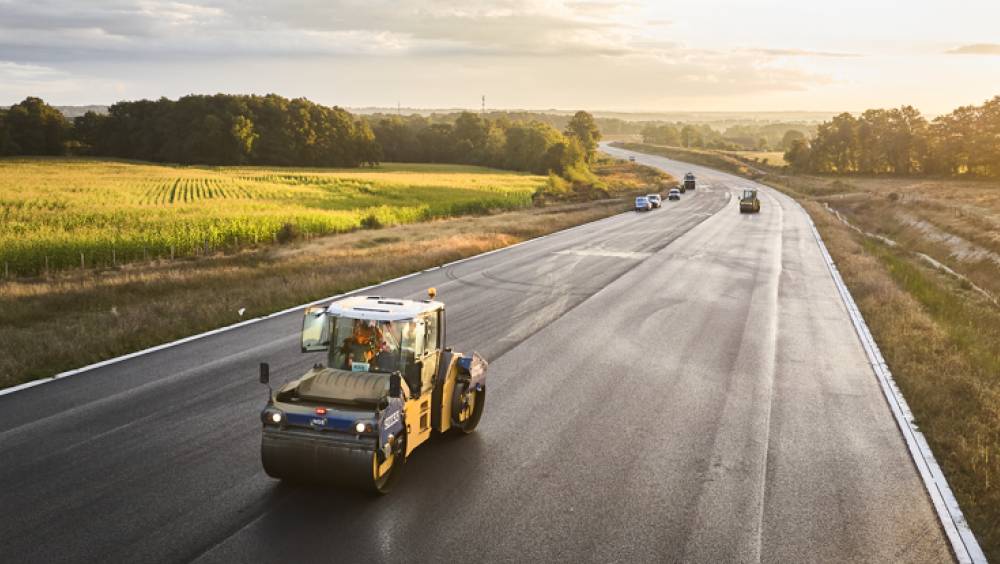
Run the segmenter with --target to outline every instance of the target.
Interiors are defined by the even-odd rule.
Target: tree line
[[[515,110],[503,110],[496,109],[478,113],[482,117],[491,121],[526,122],[540,122],[551,126],[560,131],[565,131],[575,116],[575,112],[571,114],[565,113],[555,113],[543,111]],[[603,135],[631,134],[639,133],[642,127],[640,122],[623,120],[619,118],[601,117],[591,115],[592,120]],[[454,123],[459,116],[466,111],[452,111],[448,112],[433,112],[429,113],[413,112],[407,113],[405,117],[419,116],[423,115],[429,123]],[[401,117],[398,113],[375,112],[365,116],[372,124],[384,118]]]
[[[244,164],[352,167],[379,162],[380,156],[372,131],[366,124],[341,108],[321,106],[301,97],[291,100],[275,95],[257,96],[217,94],[185,96],[175,101],[167,99],[118,102],[110,107],[106,116],[90,112],[74,120],[73,131],[81,153],[162,162],[229,165]]]
[[[190,95],[174,101],[170,99],[125,101],[110,106],[106,114],[90,112],[70,120],[38,98],[30,97],[6,110],[0,110],[0,155],[51,155],[74,154],[189,164],[248,164],[352,167],[379,161],[380,154],[372,132],[365,122],[336,107],[325,107],[303,99],[289,100],[276,95],[254,96],[217,94],[212,96]]]
[[[590,113],[580,111],[571,118],[562,132],[547,123],[540,121],[517,121],[502,117],[491,119],[468,112],[460,113],[451,124],[419,115],[401,116],[372,116],[372,127],[385,159],[389,161],[459,163],[479,165],[544,174],[550,172],[563,176],[585,167],[593,160],[601,135]]]
[[[19,155],[58,155],[65,154],[71,125],[58,110],[46,104],[39,98],[30,97],[8,109],[0,109],[0,156]]]
[[[88,112],[69,121],[57,110],[32,96],[0,113],[0,155],[89,155],[186,164],[245,164],[352,167],[383,161],[465,163],[541,174],[552,173],[571,179],[589,176],[588,164],[593,160],[601,134],[592,115],[581,111],[566,119],[562,131],[540,120],[512,119],[505,115],[492,119],[468,112],[428,118],[417,115],[356,117],[341,108],[323,106],[302,98],[290,100],[276,95],[258,96],[217,94],[185,96],[175,101],[170,99],[125,101],[110,106],[106,114]]]
[[[726,150],[756,150],[789,149],[794,139],[803,139],[811,131],[810,127],[804,124],[787,123],[757,124],[733,124],[720,131],[707,124],[685,123],[655,123],[646,123],[640,131],[644,143],[678,147]]]
[[[856,117],[848,113],[843,113],[820,125],[814,138],[796,140],[786,152],[785,159],[793,170],[799,172],[843,174],[938,175],[962,175],[988,177],[1000,177],[1000,95],[978,106],[965,106],[929,121],[911,106],[889,109],[870,109]]]

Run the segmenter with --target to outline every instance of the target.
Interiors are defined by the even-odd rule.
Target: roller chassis
[[[411,370],[409,374],[362,372],[331,368],[318,364],[302,376],[271,392],[262,414],[261,460],[264,470],[270,477],[297,482],[318,482],[359,487],[381,494],[388,493],[398,479],[407,457],[434,433],[456,432],[461,434],[474,432],[485,407],[487,362],[476,353],[466,356],[440,346],[424,354],[422,362],[435,363],[433,374]],[[347,400],[330,391],[360,389],[361,385],[370,391],[365,401]],[[443,324],[444,304],[428,301],[416,311],[435,313]],[[261,381],[266,383],[265,368],[262,364]],[[438,344],[443,344],[443,333]]]

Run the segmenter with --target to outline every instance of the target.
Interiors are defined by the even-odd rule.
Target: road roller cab
[[[479,422],[485,403],[486,362],[476,353],[466,356],[445,347],[445,306],[434,298],[433,289],[428,300],[402,300],[372,296],[344,298],[325,307],[310,307],[305,312],[300,346],[304,353],[326,352],[326,362],[314,365],[308,372],[269,393],[268,403],[262,413],[262,463],[267,474],[274,478],[353,483],[385,494],[396,481],[407,456],[435,432],[471,433]],[[269,384],[269,367],[262,364],[260,380]]]

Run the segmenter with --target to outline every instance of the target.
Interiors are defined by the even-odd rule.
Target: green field
[[[0,159],[0,275],[35,275],[47,270],[82,267],[92,267],[161,258],[189,256],[273,242],[293,235],[344,232],[360,228],[410,223],[434,218],[529,207],[534,193],[547,182],[544,177],[459,165],[385,164],[375,169],[338,169],[174,166],[120,161],[52,158],[48,159]]]

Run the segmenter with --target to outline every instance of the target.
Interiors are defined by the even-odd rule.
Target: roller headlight
[[[281,425],[285,420],[285,415],[281,410],[273,409],[268,409],[263,412],[261,417],[264,425]]]
[[[359,421],[354,424],[354,429],[357,434],[373,433],[375,430],[374,426],[372,422],[364,421]]]

